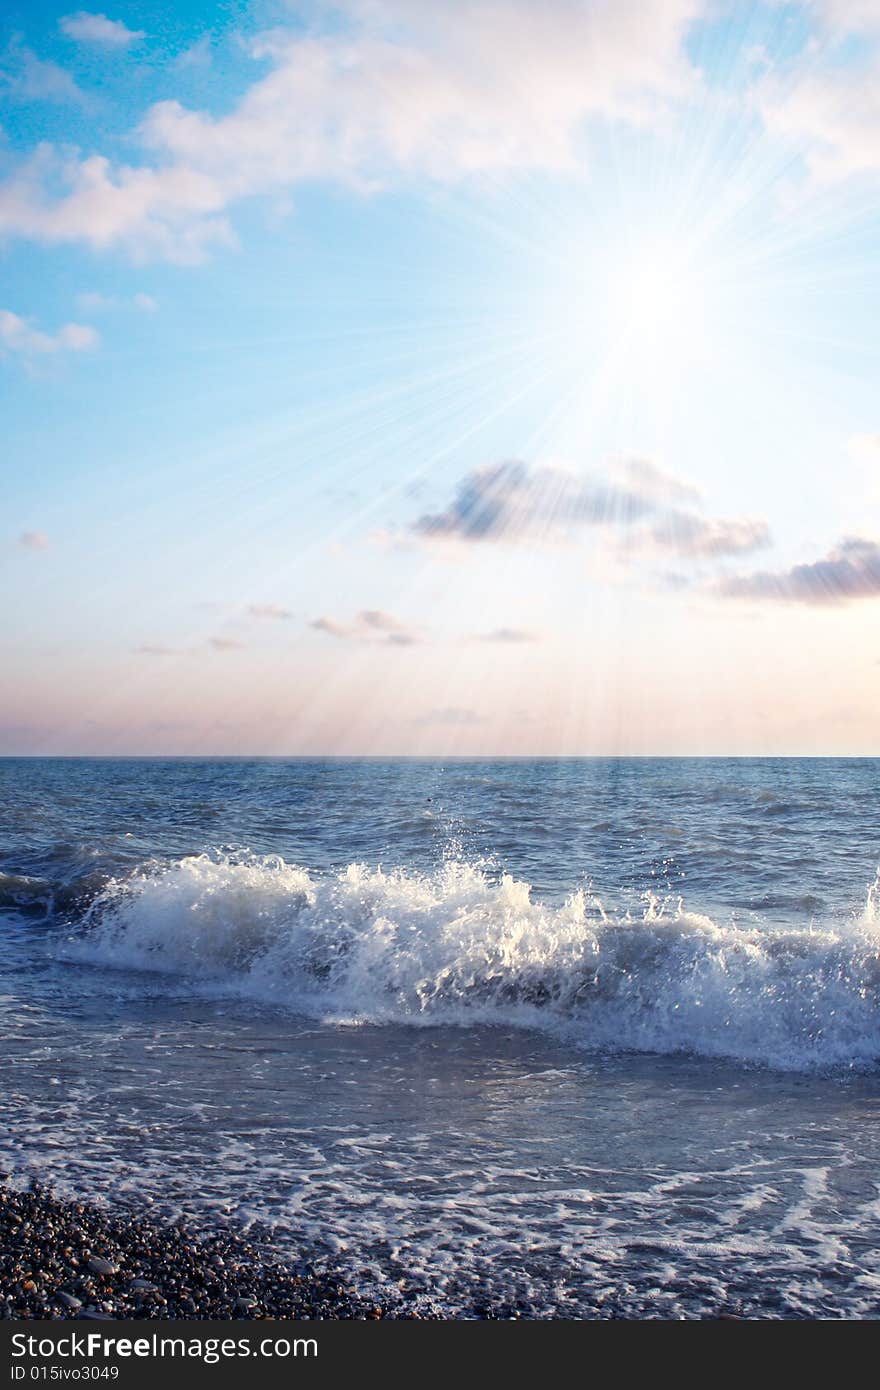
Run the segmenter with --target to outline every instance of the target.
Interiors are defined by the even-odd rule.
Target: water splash
[[[879,866],[874,881],[868,890],[866,902],[862,921],[867,926],[880,925],[880,868]]]
[[[506,875],[496,882],[476,867],[449,862],[433,874],[372,870],[356,863],[334,876],[317,876],[276,856],[193,855],[166,866],[155,864],[107,886],[87,912],[84,929],[65,949],[79,961],[162,972],[223,993],[245,996],[321,1018],[415,1025],[488,1023],[544,1028],[584,1048],[725,1056],[790,1069],[874,1064],[880,1056],[880,873],[869,891],[864,911],[847,922],[784,929],[720,922],[647,894],[641,916],[609,915],[593,895],[577,890],[558,906],[533,900],[530,885]]]

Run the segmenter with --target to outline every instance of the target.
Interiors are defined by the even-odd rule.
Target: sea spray
[[[557,906],[534,900],[529,884],[505,875],[495,881],[479,868],[450,862],[432,874],[372,869],[354,863],[335,875],[315,875],[276,856],[201,854],[163,865],[151,864],[126,879],[113,880],[90,906],[82,930],[67,943],[66,954],[98,964],[163,972],[222,993],[252,997],[303,1015],[376,1024],[495,1024],[543,1028],[582,1047],[617,1051],[686,1052],[797,1069],[873,1064],[880,1055],[880,939],[877,914],[880,875],[870,889],[864,911],[845,923],[785,928],[722,922],[648,895],[641,914],[608,915],[594,896],[578,890]]]

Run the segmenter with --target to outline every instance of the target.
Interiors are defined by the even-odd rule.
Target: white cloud
[[[824,29],[821,39],[810,46],[807,61],[799,60],[798,66],[767,74],[757,85],[753,96],[769,133],[792,144],[800,151],[813,181],[826,184],[856,175],[880,173],[880,5],[877,0],[809,0],[807,5]]]
[[[387,0],[383,4],[349,0],[341,5],[319,4],[311,31],[275,30],[252,44],[253,56],[271,65],[227,115],[218,117],[168,100],[153,106],[140,126],[139,137],[155,165],[114,165],[98,154],[80,160],[43,148],[0,189],[0,231],[50,242],[83,240],[97,247],[122,246],[137,256],[164,256],[182,261],[198,259],[212,243],[231,239],[224,210],[239,198],[277,193],[305,179],[334,179],[362,189],[376,186],[395,176],[419,175],[441,180],[530,168],[581,170],[579,138],[584,123],[595,115],[639,124],[658,119],[696,80],[683,52],[683,35],[703,0],[566,0],[462,0],[454,6],[443,0]]]
[[[211,40],[209,35],[203,35],[175,58],[173,65],[176,70],[197,69],[204,69],[210,67],[213,60]]]
[[[145,36],[144,31],[129,29],[123,22],[111,19],[102,13],[93,13],[81,11],[60,18],[59,24],[62,31],[69,37],[79,42],[117,48],[125,48]]]
[[[84,291],[77,295],[77,303],[80,308],[89,312],[100,312],[113,307],[117,304],[117,300],[100,292]]]
[[[133,307],[145,312],[155,312],[158,308],[158,302],[150,296],[142,293],[136,293],[130,299],[126,297],[122,298],[94,291],[83,291],[77,295],[77,302],[80,308],[89,312],[102,312]]]
[[[61,351],[79,352],[95,348],[101,339],[93,327],[72,322],[65,324],[53,334],[34,327],[29,321],[6,309],[0,311],[0,350],[18,353],[24,357],[30,357],[51,354]]]
[[[154,106],[143,127],[147,144],[249,189],[312,177],[334,177],[355,183],[381,176],[388,167],[450,179],[465,173],[524,167],[576,167],[576,137],[583,119],[596,114],[643,122],[657,112],[659,102],[683,94],[691,74],[680,50],[684,26],[698,9],[698,0],[621,0],[615,6],[583,0],[462,0],[453,7],[444,0],[392,0],[380,5],[349,2],[353,25],[324,36],[275,31],[254,42],[253,56],[272,61],[273,70],[250,89],[233,112],[219,120],[168,101]]]
[[[87,99],[70,74],[56,63],[41,59],[14,38],[8,45],[0,67],[0,91],[19,101],[46,101],[60,103],[86,104]]]
[[[817,14],[830,28],[839,30],[844,33],[859,33],[875,29],[880,30],[880,7],[875,0],[808,0],[812,8]]]
[[[49,244],[84,241],[98,249],[124,245],[136,259],[159,255],[184,264],[202,259],[208,244],[231,243],[234,239],[222,212],[227,199],[222,182],[185,166],[153,167],[113,166],[102,155],[79,160],[43,144],[0,189],[0,233],[26,236]],[[57,183],[67,190],[59,199],[53,196],[48,187]]]
[[[858,67],[852,64],[808,76],[794,86],[774,78],[768,78],[759,88],[758,103],[768,131],[773,135],[790,141],[800,148],[811,176],[818,182],[830,182],[855,175],[880,171],[880,56]]]

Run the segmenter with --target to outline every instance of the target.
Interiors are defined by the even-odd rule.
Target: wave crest
[[[576,891],[559,907],[532,900],[530,885],[506,876],[495,882],[474,866],[451,864],[431,875],[351,866],[334,876],[319,876],[274,856],[226,855],[190,856],[170,865],[151,865],[125,880],[112,880],[89,908],[83,933],[67,947],[79,960],[163,972],[315,1016],[378,1023],[465,1024],[492,1023],[545,1028],[584,1047],[619,1051],[686,1052],[796,1069],[874,1064],[880,1055],[880,874],[861,915],[843,925],[779,929],[729,924],[648,898],[642,917],[605,915],[598,898]]]

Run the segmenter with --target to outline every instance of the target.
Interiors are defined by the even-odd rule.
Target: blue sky
[[[6,5],[0,67],[0,378],[4,424],[0,752],[880,753],[880,413],[877,384],[880,361],[880,13],[875,0],[756,5],[697,0],[389,0],[278,4]]]

